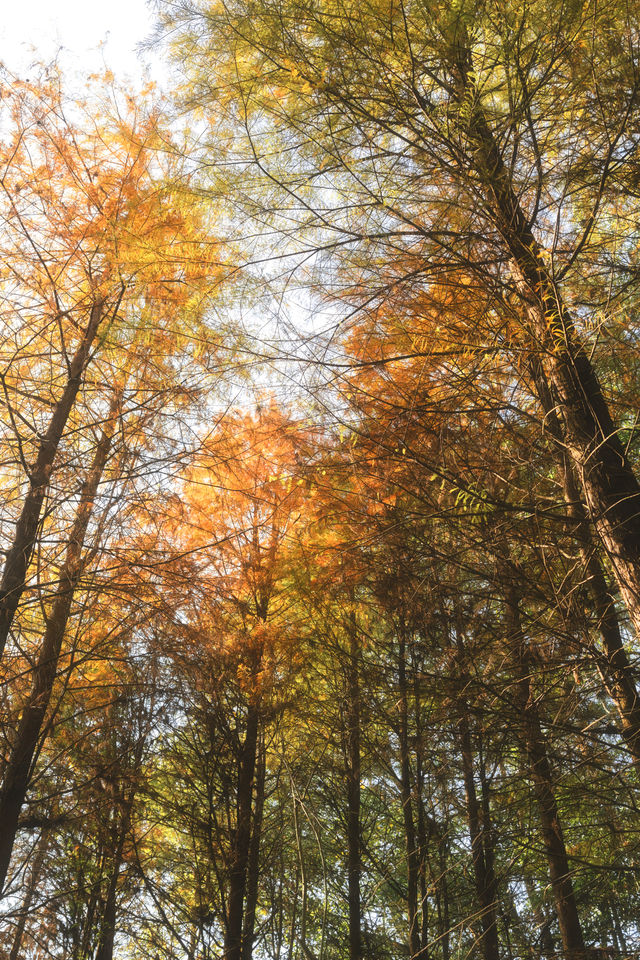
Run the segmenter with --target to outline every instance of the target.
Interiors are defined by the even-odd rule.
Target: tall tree
[[[637,59],[637,18],[626,4],[553,7],[535,0],[524,5],[471,0],[446,8],[424,3],[290,3],[226,4],[218,9],[190,0],[177,5],[157,5],[179,54],[188,49],[186,102],[206,104],[212,68],[232,92],[231,114],[244,133],[238,149],[255,172],[253,197],[247,199],[247,210],[263,216],[259,190],[279,190],[298,209],[299,225],[290,254],[304,259],[310,250],[336,252],[342,275],[342,296],[356,304],[428,288],[434,277],[448,283],[460,266],[468,271],[472,283],[509,303],[512,323],[511,356],[539,358],[554,389],[562,438],[591,520],[606,551],[629,615],[640,632],[640,487],[600,381],[582,315],[625,308],[634,267],[621,241],[635,205],[633,131],[640,107],[640,72]],[[292,227],[275,213],[275,225],[288,238]],[[607,265],[603,274],[597,266],[603,254]],[[615,217],[619,232],[608,229]],[[486,347],[496,349],[495,335]]]

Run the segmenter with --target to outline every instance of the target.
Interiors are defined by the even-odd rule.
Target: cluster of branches
[[[607,960],[634,956],[640,948],[638,862],[640,731],[640,487],[638,479],[637,262],[640,24],[629,5],[493,0],[454,3],[309,0],[181,1],[155,5],[185,79],[179,107],[197,112],[198,140],[183,163],[152,114],[90,124],[69,119],[56,80],[8,93],[3,171],[2,523],[7,541],[0,609],[4,654],[0,871],[7,957],[332,960],[338,958]],[[213,291],[240,256],[286,300],[299,283],[315,317],[276,364],[280,376],[251,411],[215,402],[210,375],[241,350],[255,357],[253,341],[213,330]],[[296,402],[276,401],[285,377]],[[224,232],[229,270],[217,262]],[[261,351],[273,360],[276,333]]]

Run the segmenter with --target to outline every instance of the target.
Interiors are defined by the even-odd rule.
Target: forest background
[[[0,956],[18,958],[198,960],[464,960],[617,960],[638,956],[640,701],[639,269],[640,23],[634,4],[588,0],[361,0],[155,0],[147,48],[161,81],[121,82],[108,70],[74,71],[56,62],[4,69],[0,81],[0,529],[3,550],[0,590]]]

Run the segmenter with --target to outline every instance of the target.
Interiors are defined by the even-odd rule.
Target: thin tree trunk
[[[630,950],[617,912],[616,900],[612,898],[609,902],[609,908],[613,924],[613,928],[616,934],[616,938],[623,955],[626,956],[630,954]]]
[[[534,918],[540,930],[540,941],[543,955],[549,960],[555,956],[555,946],[551,931],[551,919],[546,917],[541,907],[537,902],[534,887],[531,879],[524,870],[524,884]]]
[[[441,945],[443,960],[449,960],[450,954],[450,934],[451,926],[450,921],[449,888],[447,878],[447,849],[446,832],[440,839],[438,847],[438,863],[439,873],[437,887],[438,921],[439,927],[439,941]],[[425,948],[428,941],[423,938],[423,948]]]
[[[19,960],[22,956],[22,943],[27,919],[31,905],[40,877],[49,841],[48,831],[46,827],[39,838],[30,872],[29,881],[18,919],[8,960]]]
[[[243,960],[251,960],[255,933],[255,923],[259,886],[259,866],[264,800],[266,761],[266,753],[264,741],[259,744],[258,757],[255,778],[255,794],[253,820],[249,853],[247,887],[245,912],[243,926]]]
[[[236,825],[233,838],[229,876],[229,893],[227,919],[224,942],[224,960],[242,960],[243,952],[243,920],[252,827],[252,799],[256,766],[259,723],[259,707],[252,690],[248,707],[246,730],[239,761],[236,807]]]
[[[473,751],[466,703],[460,697],[458,705],[461,713],[458,722],[469,833],[470,838],[475,886],[482,932],[481,945],[484,960],[499,960],[499,946],[496,907],[496,882],[493,867],[493,853],[490,847],[490,837],[489,826],[477,796],[475,781]]]
[[[47,429],[40,442],[35,463],[29,474],[29,489],[17,522],[13,542],[7,553],[0,588],[0,658],[3,653],[16,610],[25,587],[27,574],[35,546],[39,521],[55,458],[70,414],[75,402],[89,358],[90,350],[103,315],[104,303],[97,299],[92,307],[88,324],[81,342],[68,367],[68,376],[62,395],[55,406]]]
[[[507,636],[514,649],[514,660],[517,671],[518,702],[521,712],[523,731],[529,765],[529,773],[539,812],[542,838],[546,855],[564,952],[567,960],[580,960],[584,956],[585,946],[557,804],[552,773],[537,706],[531,690],[531,666],[520,618],[519,604],[514,585],[508,579],[504,580]]]
[[[74,932],[75,943],[73,956],[74,960],[91,960],[93,932],[96,915],[99,914],[100,892],[105,864],[106,852],[103,845],[101,850],[98,875],[91,885],[89,897],[85,888],[85,896],[82,902],[82,906],[86,905],[86,914],[84,924],[81,931],[76,924]]]
[[[407,900],[409,929],[408,934],[409,954],[412,959],[420,954],[420,932],[418,924],[418,853],[416,847],[416,831],[412,806],[411,773],[409,751],[408,718],[408,701],[406,667],[406,644],[402,629],[399,640],[398,661],[399,723],[400,770],[401,798],[403,813],[407,859]]]
[[[416,735],[415,760],[415,786],[417,810],[416,825],[417,857],[418,863],[420,896],[419,907],[421,913],[420,934],[420,950],[419,957],[423,960],[428,960],[429,931],[428,900],[429,887],[435,887],[436,895],[439,941],[441,945],[443,960],[448,960],[449,952],[449,913],[446,871],[441,869],[435,878],[428,862],[428,840],[432,835],[438,839],[439,856],[443,850],[444,838],[439,832],[436,824],[431,821],[425,809],[425,787],[423,761],[424,737],[422,722],[421,682],[415,669],[413,675],[413,700]],[[427,871],[430,875],[427,883]]]
[[[73,597],[84,568],[82,551],[98,488],[109,452],[114,431],[116,402],[115,400],[109,418],[95,451],[92,465],[82,488],[79,505],[67,548],[67,552],[51,613],[47,621],[43,642],[34,670],[31,690],[23,708],[17,732],[4,773],[4,779],[0,797],[0,892],[4,886],[17,829],[19,815],[24,802],[30,779],[31,766],[57,674],[58,661],[70,613]]]
[[[116,928],[117,906],[117,887],[123,858],[124,846],[130,826],[133,799],[133,795],[122,801],[123,807],[123,812],[113,859],[112,871],[109,880],[106,899],[100,925],[99,941],[94,960],[112,960]]]
[[[347,860],[348,884],[349,960],[362,960],[361,910],[360,890],[361,870],[360,810],[361,800],[360,778],[361,774],[360,735],[360,686],[359,675],[360,647],[358,631],[353,617],[349,627],[349,653],[347,669],[346,710],[346,728],[345,732],[347,795]]]

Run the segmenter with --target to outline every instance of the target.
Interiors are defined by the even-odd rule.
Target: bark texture
[[[595,651],[596,663],[606,689],[617,708],[621,720],[622,734],[635,763],[640,762],[640,697],[638,693],[638,678],[629,658],[622,639],[614,596],[607,581],[607,577],[593,540],[591,527],[573,471],[573,466],[562,445],[561,430],[556,413],[554,399],[539,364],[532,364],[532,374],[545,415],[545,423],[555,443],[557,458],[568,514],[573,522],[572,533],[577,543],[583,566],[586,587],[591,598],[604,651]]]
[[[478,797],[475,779],[473,749],[466,702],[459,701],[460,716],[458,727],[465,793],[467,818],[472,855],[475,887],[478,905],[478,911],[482,933],[480,946],[484,960],[499,960],[500,955],[497,922],[497,914],[496,881],[490,824],[487,819],[488,810],[484,809]]]
[[[360,719],[361,719],[359,666],[360,656],[360,643],[356,624],[351,622],[349,632],[349,654],[347,666],[347,687],[345,725],[346,770],[347,778],[347,860],[348,884],[349,960],[362,960],[361,910],[360,884],[361,880],[361,855],[360,822],[361,790]]]
[[[401,796],[407,859],[407,901],[409,928],[408,938],[410,958],[414,958],[420,956],[421,944],[418,911],[419,864],[416,836],[416,830],[412,808],[411,769],[409,750],[408,717],[408,698],[406,668],[406,643],[402,633],[399,642],[398,665],[400,773]]]
[[[248,707],[246,729],[239,759],[236,807],[236,824],[234,832],[229,873],[229,891],[227,917],[224,945],[224,960],[243,960],[243,926],[248,869],[252,830],[252,800],[256,768],[259,722],[259,708],[253,697]]]
[[[581,925],[555,792],[555,786],[545,738],[542,729],[538,707],[531,686],[531,662],[522,628],[517,593],[513,584],[508,584],[505,600],[507,637],[512,646],[517,675],[517,700],[522,720],[522,729],[528,764],[528,773],[536,800],[540,819],[541,836],[547,861],[564,953],[566,960],[581,960],[585,955],[585,943]]]
[[[92,307],[88,324],[81,342],[68,367],[68,376],[62,395],[55,406],[47,429],[40,442],[36,459],[29,475],[29,488],[17,523],[13,541],[7,553],[0,588],[0,658],[3,653],[12,623],[25,586],[28,570],[34,550],[43,504],[47,491],[54,462],[65,428],[82,382],[92,346],[103,314],[104,306],[102,301],[96,300]]]
[[[545,264],[544,253],[521,206],[512,177],[481,106],[473,77],[471,54],[465,30],[461,26],[452,47],[452,64],[461,104],[470,104],[466,126],[470,166],[481,182],[491,214],[508,253],[526,321],[523,325],[524,349],[540,359],[556,398],[562,437],[581,487],[589,516],[610,559],[621,594],[636,632],[640,637],[640,486],[622,445],[595,370],[578,336],[573,318],[563,299],[559,285]]]
[[[30,780],[32,763],[56,678],[59,658],[74,595],[84,569],[82,551],[98,488],[110,450],[115,425],[113,409],[96,448],[92,464],[82,488],[79,505],[67,547],[67,552],[51,611],[47,621],[43,641],[33,673],[32,686],[22,711],[17,731],[5,769],[0,801],[0,892],[4,886],[17,830],[19,814],[24,803]]]

